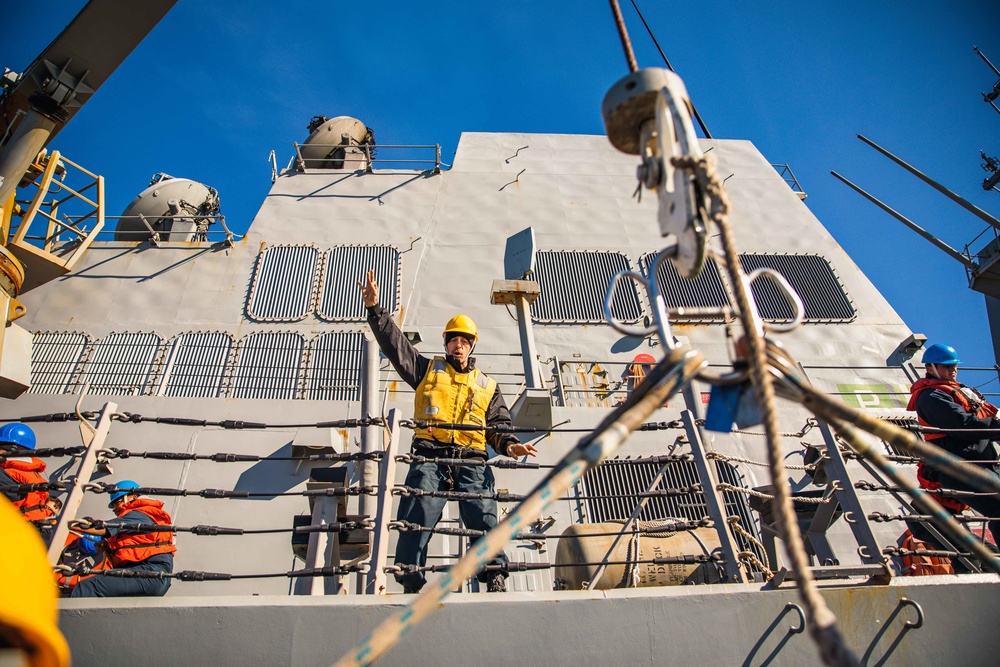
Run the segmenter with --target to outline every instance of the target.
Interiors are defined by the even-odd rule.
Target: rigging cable
[[[618,31],[629,69],[629,71],[633,73],[638,71],[638,66],[630,40],[619,5],[617,0],[609,0],[614,19],[615,24]]]
[[[767,440],[767,455],[774,489],[779,531],[794,572],[800,598],[803,603],[810,635],[819,647],[822,660],[828,665],[857,665],[858,660],[839,632],[834,615],[819,592],[813,576],[791,497],[791,489],[784,466],[783,453],[780,445],[774,385],[770,374],[765,335],[752,316],[756,311],[752,306],[729,219],[730,201],[710,157],[695,158],[685,156],[671,159],[675,167],[690,171],[711,202],[710,218],[716,225],[720,233],[726,267],[737,302],[742,327],[749,349],[749,373],[761,411]]]
[[[636,3],[635,0],[631,0],[632,5],[646,29],[649,35],[664,61],[668,69],[673,72],[675,71],[661,47],[659,43]],[[694,105],[693,101],[691,101],[691,108],[694,117],[697,121],[707,139],[714,139]]]

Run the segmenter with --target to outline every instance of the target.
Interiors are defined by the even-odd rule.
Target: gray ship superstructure
[[[413,393],[366,341],[365,315],[356,281],[373,268],[382,288],[382,302],[423,354],[440,353],[443,323],[460,311],[479,324],[478,366],[497,380],[519,423],[539,430],[519,435],[537,445],[542,468],[496,468],[505,514],[577,440],[622,401],[663,351],[653,336],[626,337],[607,324],[602,307],[609,280],[622,269],[645,272],[664,242],[657,230],[655,197],[634,198],[636,159],[613,150],[605,136],[464,133],[451,169],[442,169],[433,148],[412,149],[422,168],[392,168],[362,136],[314,155],[299,145],[243,237],[162,228],[155,243],[135,223],[120,227],[116,240],[97,240],[71,273],[21,296],[29,312],[18,323],[33,334],[32,389],[0,407],[3,418],[71,413],[84,387],[83,412],[115,406],[91,484],[129,479],[159,490],[176,525],[268,530],[356,519],[327,543],[316,534],[177,535],[176,571],[253,575],[370,562],[369,571],[392,567],[393,531],[386,533],[407,467],[390,456],[408,452]],[[783,552],[775,543],[761,426],[720,434],[701,428],[710,387],[698,383],[655,413],[651,423],[530,526],[529,535],[506,547],[515,568],[505,594],[486,594],[470,581],[378,664],[643,664],[819,663],[790,581],[765,583],[762,569],[781,572]],[[902,504],[854,459],[826,462],[832,479],[843,465],[851,483],[838,486],[804,468],[808,450],[825,450],[833,436],[800,406],[780,405],[782,440],[795,491],[814,500],[836,494],[837,502],[799,506],[818,577],[848,643],[871,664],[989,664],[1000,643],[977,622],[997,615],[997,578],[989,574],[902,578],[880,551],[899,540],[903,523],[867,521],[867,514],[900,515]],[[164,599],[63,600],[60,622],[79,665],[118,662],[329,665],[409,598],[391,579],[360,572],[339,577],[176,580]],[[912,420],[904,408],[918,344],[907,326],[769,162],[747,141],[701,140],[701,148],[715,157],[734,207],[732,221],[745,270],[768,267],[781,271],[804,300],[805,322],[779,339],[816,386],[882,418]],[[709,585],[647,586],[650,571],[630,572],[613,589],[571,591],[556,567],[557,537],[572,526],[627,520],[645,494],[642,522],[712,519],[691,555],[721,554],[723,559],[695,566]],[[702,352],[716,370],[732,364],[732,289],[712,258],[698,281],[687,283],[666,263],[658,276],[672,314],[673,334]],[[529,328],[535,356],[524,354],[524,324],[493,290],[495,279],[527,278],[539,285]],[[626,280],[610,301],[614,317],[635,326],[654,317],[645,293]],[[531,228],[538,249],[533,275],[505,276],[507,239]],[[72,420],[31,423],[47,446],[78,445],[79,425]],[[779,292],[755,282],[754,293],[764,320],[783,323],[793,314]],[[464,535],[438,535],[431,541],[431,566],[450,563],[468,542]],[[108,518],[106,493],[87,492],[76,515]],[[80,458],[53,460],[53,481],[76,476]],[[379,451],[396,447],[380,458],[333,462],[334,455]],[[461,528],[452,502],[443,525]],[[301,495],[338,487],[341,495]],[[678,496],[648,491],[686,489]]]

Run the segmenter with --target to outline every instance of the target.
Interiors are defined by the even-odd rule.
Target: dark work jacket
[[[950,433],[941,438],[932,440],[933,444],[940,446],[951,453],[968,460],[997,460],[996,449],[989,436],[974,429],[1000,429],[1000,420],[993,418],[981,418],[967,410],[961,405],[946,391],[928,388],[920,392],[915,401],[915,408],[919,417],[936,428],[968,430],[968,433]]]
[[[19,483],[14,480],[2,469],[0,469],[0,486],[15,486]],[[14,502],[20,499],[22,494],[20,494],[14,491],[3,491],[2,493],[6,498],[12,502]]]
[[[431,359],[419,353],[392,320],[389,312],[379,304],[367,309],[367,321],[384,355],[390,362],[402,380],[415,390],[426,375]],[[486,422],[489,427],[511,425],[511,417],[498,385],[491,399],[486,414]],[[486,437],[487,443],[498,453],[506,454],[507,447],[520,441],[510,433],[487,432]],[[447,354],[446,359],[456,370],[463,371],[457,365],[453,357]],[[470,357],[468,368],[464,371],[471,371],[475,366],[475,359]],[[424,442],[433,447],[433,442],[415,439],[413,444],[418,445]]]

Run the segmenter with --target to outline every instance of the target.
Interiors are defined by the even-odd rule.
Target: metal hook
[[[913,621],[908,620],[904,623],[904,627],[908,629],[916,629],[922,627],[924,620],[924,614],[921,606],[917,602],[906,597],[903,597],[898,600],[897,608],[901,608],[906,606],[910,606],[914,608],[917,614],[917,619]]]
[[[771,323],[766,325],[766,329],[778,333],[787,332],[793,330],[801,324],[805,316],[804,305],[799,295],[782,274],[776,270],[769,267],[763,267],[757,269],[746,276],[745,282],[752,309],[754,310],[753,316],[759,327],[764,327],[752,292],[751,285],[757,278],[764,277],[768,278],[779,291],[783,292],[793,311],[793,318],[791,322],[781,325]]]
[[[89,390],[90,382],[85,382],[81,390],[75,408],[75,413],[80,421],[81,427],[85,426],[90,431],[92,435],[96,434],[96,429],[85,417],[82,411],[82,403]]]
[[[602,306],[605,319],[615,330],[627,336],[642,337],[657,333],[661,343],[669,350],[676,346],[670,330],[669,316],[655,277],[660,263],[676,256],[678,246],[675,242],[661,250],[648,266],[645,276],[629,270],[621,271],[612,278],[607,288]],[[641,329],[629,328],[612,314],[611,305],[618,283],[622,278],[628,278],[640,284],[645,290],[647,298],[653,309],[653,322]]]
[[[788,629],[788,634],[801,634],[805,629],[806,625],[806,621],[804,612],[800,606],[794,603],[787,603],[783,610],[782,615],[786,614],[789,610],[795,610],[799,617],[799,627],[792,627]]]

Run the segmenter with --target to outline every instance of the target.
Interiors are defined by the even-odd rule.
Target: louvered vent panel
[[[216,397],[220,395],[223,375],[232,346],[232,339],[228,334],[220,332],[195,332],[182,334],[175,339],[171,347],[161,391],[164,396],[179,397]]]
[[[363,345],[363,334],[359,332],[332,332],[314,338],[310,343],[310,352],[306,377],[306,398],[313,400],[360,400],[360,391]]]
[[[740,256],[741,267],[748,273],[762,267],[773,268],[782,274],[801,297],[805,308],[805,320],[810,321],[838,321],[853,320],[856,315],[856,310],[827,260],[819,255],[779,255],[745,254]],[[769,279],[763,277],[754,281],[752,289],[761,317],[766,320],[790,320],[794,314],[783,294]]]
[[[31,386],[28,393],[41,394],[51,394],[72,393],[73,389],[69,384],[74,372],[84,355],[89,339],[85,334],[77,332],[35,332],[33,336],[31,356]]]
[[[234,398],[291,399],[296,398],[298,393],[298,380],[305,340],[298,334],[287,332],[263,332],[246,335],[238,344],[237,359],[232,379],[229,395]]]
[[[318,249],[311,246],[272,246],[264,248],[259,255],[246,309],[247,317],[252,320],[266,322],[289,322],[303,320],[312,309],[314,287],[319,255]]]
[[[713,258],[708,258],[701,274],[694,280],[688,280],[681,277],[670,260],[661,262],[656,271],[657,286],[664,298],[668,309],[689,308],[719,308],[730,305],[730,300],[722,281],[718,266]],[[656,253],[649,253],[640,257],[640,265],[643,275],[647,274],[650,264],[656,257]]]
[[[579,484],[589,523],[600,523],[611,520],[627,520],[640,500],[636,495],[646,492],[662,466],[655,463],[630,463],[620,459],[611,459],[587,471]],[[687,520],[699,520],[709,516],[704,494],[699,492],[664,498],[650,497],[637,519],[641,521],[675,518]],[[700,483],[695,463],[691,461],[680,461],[668,464],[664,476],[653,490],[684,487]],[[759,539],[758,523],[747,502],[748,496],[740,493],[723,492],[726,516],[739,516],[742,527]],[[742,475],[727,461],[715,461],[719,482],[746,488]],[[740,535],[735,535],[741,549],[754,551],[761,559],[765,556],[758,548]]]
[[[90,383],[90,392],[98,394],[123,395],[148,395],[152,375],[153,365],[159,351],[161,340],[155,333],[124,332],[110,334],[96,344],[85,369],[84,380]]]
[[[379,287],[379,303],[391,313],[396,311],[397,305],[399,251],[391,246],[342,246],[332,248],[328,251],[325,267],[322,292],[317,314],[319,318],[329,321],[365,321],[366,313],[357,285],[359,279],[363,280],[368,270],[373,270]]]
[[[629,260],[624,254],[614,252],[539,251],[536,256],[535,278],[540,286],[541,294],[531,306],[532,317],[538,323],[604,323],[603,302],[605,293],[612,277],[620,271],[629,269]],[[634,322],[642,316],[642,309],[634,282],[626,280],[618,283],[612,302],[612,311],[617,319],[627,322]]]

